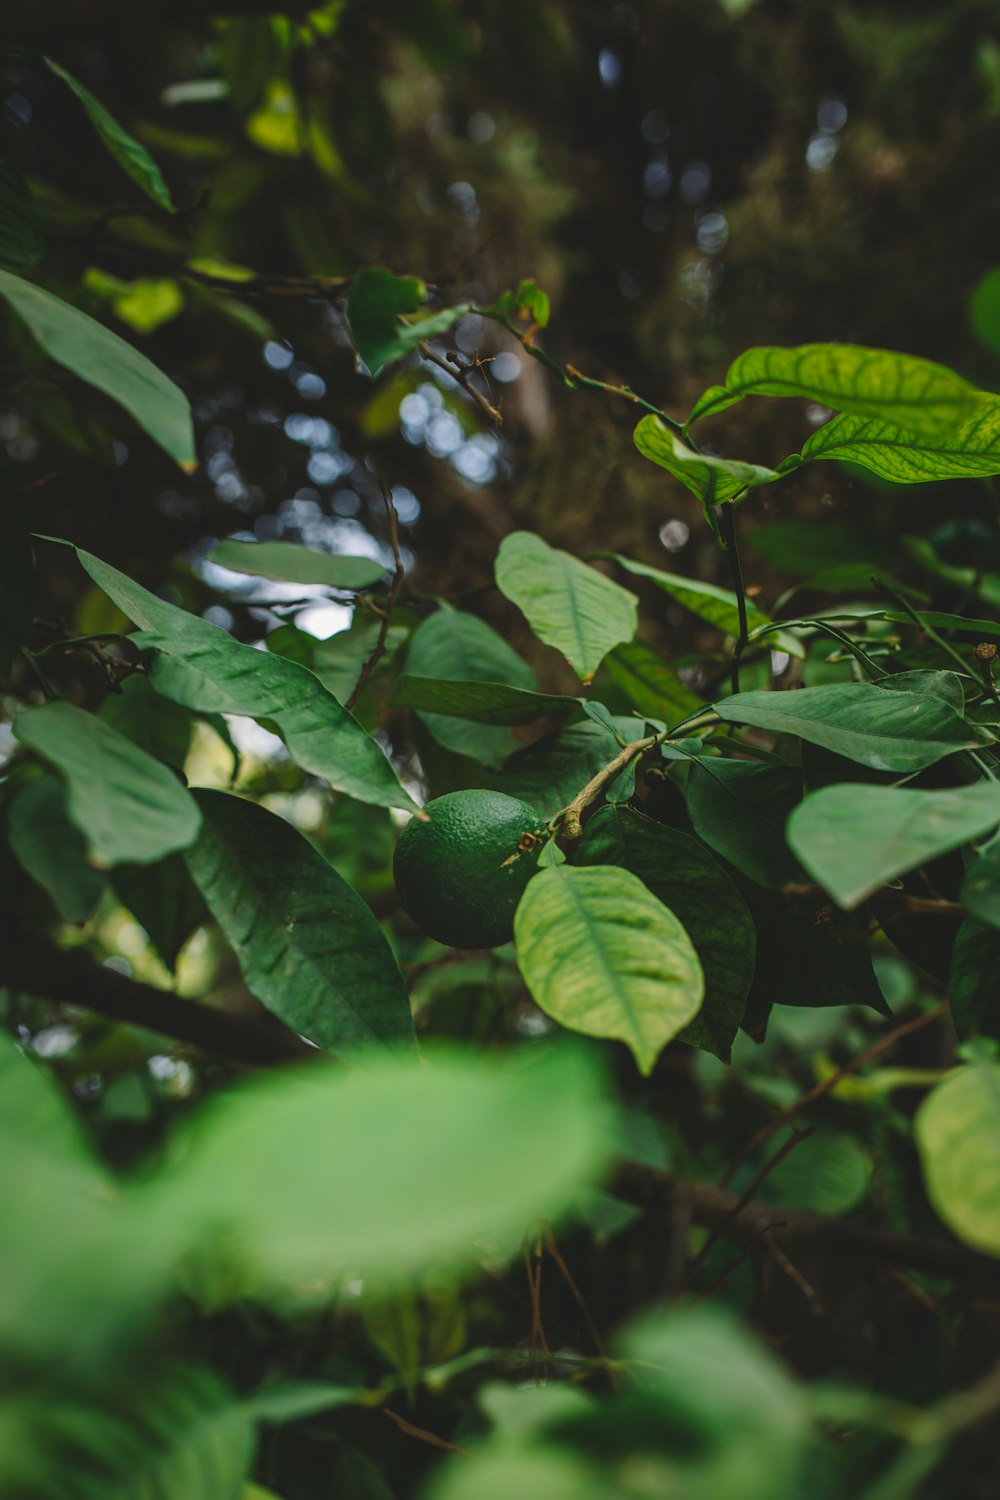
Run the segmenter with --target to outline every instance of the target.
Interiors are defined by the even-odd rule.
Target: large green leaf
[[[731,364],[723,386],[712,387],[697,401],[688,423],[723,410],[750,395],[803,397],[846,413],[891,421],[915,433],[938,432],[952,428],[971,417],[990,397],[944,366],[909,355],[846,344],[813,344],[794,347],[757,347],[746,351]]]
[[[209,908],[237,954],[248,988],[266,1007],[315,1044],[339,1055],[365,1044],[411,1041],[413,1029],[406,987],[391,949],[369,907],[302,835],[281,818],[258,805],[224,793],[201,790],[197,795],[204,819],[201,837],[186,853],[186,863]]]
[[[995,838],[981,853],[968,864],[961,891],[961,901],[969,912],[982,923],[1000,930],[1000,846]]]
[[[134,347],[94,319],[40,287],[0,269],[0,295],[7,300],[48,356],[122,405],[158,445],[188,473],[197,467],[190,407],[181,389]]]
[[[1000,933],[995,926],[971,916],[963,920],[956,935],[949,965],[947,984],[952,1018],[956,1033],[962,1041],[980,1034],[1000,1038],[1000,993],[997,986],[997,975],[1000,970]]]
[[[801,774],[795,768],[702,756],[690,764],[687,788],[687,807],[695,831],[703,841],[749,879],[770,890],[781,891],[788,883],[802,881],[804,873],[789,849],[785,833],[787,818],[801,798]]]
[[[543,737],[511,757],[495,780],[495,789],[531,804],[545,820],[568,804],[590,779],[620,751],[622,745],[605,727],[593,722],[572,725]],[[606,789],[609,800],[626,800],[635,790],[635,768],[633,764]],[[642,736],[642,726],[633,720],[618,717],[615,722],[619,732],[627,741]]]
[[[238,714],[271,720],[300,766],[361,801],[413,810],[416,805],[400,785],[390,763],[377,744],[310,671],[291,661],[241,644],[221,628],[164,601],[101,560],[77,548],[77,556],[93,580],[147,635],[144,642],[158,649],[148,668],[155,690],[195,711]]]
[[[208,1105],[195,1120],[186,1152],[148,1193],[147,1212],[158,1222],[219,1230],[231,1264],[242,1251],[254,1281],[296,1285],[318,1276],[324,1286],[341,1273],[386,1278],[416,1270],[440,1258],[468,1264],[477,1244],[512,1251],[538,1215],[553,1221],[573,1205],[581,1188],[595,1183],[615,1149],[617,1133],[592,1059],[575,1047],[559,1047],[538,1055],[503,1058],[430,1051],[424,1061],[388,1054],[361,1056],[349,1070],[320,1062],[255,1080]]]
[[[636,596],[570,554],[551,547],[534,533],[522,531],[507,536],[500,545],[495,566],[496,586],[521,610],[538,639],[560,651],[587,683],[611,648],[634,637],[637,626]]]
[[[579,707],[580,700],[573,697],[528,691],[498,682],[451,680],[405,675],[398,679],[390,701],[391,705],[424,710],[433,717],[448,716],[487,725],[512,725],[528,723],[544,715]],[[509,741],[504,748],[507,752],[514,747]]]
[[[118,865],[112,874],[111,883],[118,901],[137,918],[166,967],[174,972],[182,948],[198,926],[209,921],[209,915],[203,899],[190,874],[183,853],[177,853],[148,866]]]
[[[425,284],[416,277],[400,277],[382,267],[362,269],[353,279],[348,299],[347,318],[357,351],[373,377],[377,377],[388,365],[412,352],[419,343],[448,331],[468,310],[469,304],[457,305],[413,319],[425,304],[427,292]]]
[[[726,1062],[741,1019],[754,973],[756,934],[751,915],[733,882],[708,851],[688,835],[657,822],[622,804],[600,808],[589,820],[574,855],[576,865],[616,865],[631,871],[678,919],[693,944],[704,973],[705,994],[701,1010],[679,1035],[679,1040],[712,1051]]]
[[[626,696],[640,714],[671,726],[703,706],[700,698],[684,685],[677,673],[658,652],[640,639],[614,647],[605,660],[605,668],[612,681]]]
[[[976,748],[992,742],[992,737],[965,720],[934,692],[888,691],[872,684],[843,683],[783,692],[758,691],[736,694],[712,706],[723,720],[780,733],[793,735],[877,770],[904,773],[918,772],[961,749]]]
[[[20,791],[11,804],[8,820],[9,841],[16,858],[31,877],[48,892],[63,920],[70,923],[82,923],[89,917],[105,888],[105,876],[87,863],[87,844],[81,832],[68,816],[65,789],[56,777],[43,774]]]
[[[560,1024],[593,1036],[621,1039],[629,1046],[643,1075],[650,1073],[662,1048],[696,1017],[704,994],[704,979],[697,953],[681,922],[629,871],[615,866],[561,867],[543,870],[529,882],[514,918],[519,967],[537,1005]]]
[[[915,1132],[929,1198],[940,1217],[959,1238],[977,1249],[1000,1257],[1000,1064],[979,1057],[971,1066],[963,1067],[936,1087],[918,1110],[915,1120]]]
[[[478,617],[447,607],[438,609],[419,625],[410,640],[404,664],[412,687],[412,679],[440,679],[470,683],[469,695],[461,688],[456,696],[461,705],[482,702],[471,685],[480,682],[502,684],[528,696],[537,692],[538,684],[534,672],[500,636]],[[444,713],[420,712],[421,721],[438,744],[456,754],[465,755],[486,766],[497,766],[518,747],[509,731],[493,726],[528,720],[482,719],[478,713],[462,714],[462,718],[476,719],[478,724],[458,722],[448,715],[457,700],[453,695]],[[520,704],[533,717],[537,717],[526,700]],[[401,683],[396,692],[408,690]]]
[[[315,550],[296,544],[278,541],[253,543],[229,539],[219,543],[207,554],[208,561],[236,572],[274,580],[354,591],[366,589],[379,582],[386,575],[384,565],[368,557],[344,556]]]
[[[805,443],[800,453],[803,460],[836,460],[857,464],[882,479],[898,484],[912,484],[951,478],[986,477],[1000,473],[1000,400],[993,399],[953,427],[938,432],[917,434],[890,422],[843,414],[818,429]]]
[[[940,792],[844,783],[826,787],[807,797],[792,813],[787,830],[789,844],[810,874],[845,909],[853,908],[886,883],[989,831],[1000,823],[1000,782],[984,781]]]
[[[89,119],[109,152],[131,179],[158,205],[172,213],[175,208],[169,191],[158,166],[143,146],[119,124],[95,96],[78,80],[50,58],[46,57],[45,61],[50,70],[66,83],[80,101]]]
[[[635,445],[641,454],[669,472],[698,497],[706,507],[734,499],[741,492],[773,482],[782,476],[776,471],[746,462],[723,459],[695,452],[654,415],[650,414],[641,419],[633,434]]]
[[[40,211],[20,174],[9,160],[0,152],[0,267],[19,273],[27,270],[39,260],[44,247],[44,236]]]
[[[100,868],[126,862],[147,864],[192,843],[202,820],[196,802],[172,771],[94,716],[64,701],[54,701],[20,712],[13,725],[15,736],[58,770],[66,785],[68,817],[85,837],[92,862]]]

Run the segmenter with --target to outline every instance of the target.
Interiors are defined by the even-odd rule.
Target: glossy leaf
[[[483,314],[506,318],[529,320],[536,328],[544,328],[548,324],[550,316],[550,298],[532,279],[524,279],[519,284],[516,290],[503,293],[499,299],[487,309],[482,309]]]
[[[392,952],[370,908],[301,834],[285,821],[259,805],[225,793],[202,791],[196,795],[205,820],[200,838],[185,855],[187,866],[207,905],[236,952],[249,990],[271,1011],[318,1046],[340,1055],[363,1045],[405,1043],[412,1039],[413,1029],[405,983]]]
[[[787,883],[802,881],[804,873],[788,846],[785,833],[788,816],[801,798],[801,774],[794,768],[703,756],[691,764],[688,777],[688,810],[695,832],[713,850],[750,879],[769,890],[781,891]]]
[[[35,284],[0,269],[0,295],[5,298],[49,357],[121,404],[158,445],[187,472],[197,467],[190,407],[181,389],[135,348],[96,320]]]
[[[103,723],[101,719],[64,701],[54,701],[20,712],[13,725],[16,738],[56,768],[66,784],[66,813],[85,838],[93,864],[106,867],[125,862],[147,864],[190,844],[197,834],[201,818],[196,802],[171,770]]]
[[[240,714],[272,721],[300,766],[361,801],[413,810],[415,805],[400,785],[386,756],[361,726],[307,669],[283,658],[241,644],[221,628],[164,601],[96,557],[77,548],[77,556],[93,580],[146,633],[145,644],[156,646],[157,652],[148,669],[155,690],[197,712]]]
[[[962,903],[971,914],[981,922],[1000,930],[1000,846],[994,841],[968,864],[960,894]]]
[[[979,1058],[971,1065],[962,1067],[933,1090],[918,1111],[914,1122],[928,1196],[939,1216],[958,1237],[976,1249],[1000,1257],[1000,1064]]]
[[[120,125],[93,94],[72,75],[47,56],[45,61],[50,70],[66,84],[80,101],[88,117],[108,151],[132,180],[141,188],[144,193],[165,210],[173,212],[175,207],[159,167],[142,145]]]
[[[501,544],[495,564],[496,586],[521,610],[537,638],[561,652],[585,683],[589,681],[610,649],[633,638],[637,627],[636,597],[571,554],[552,548],[534,533],[520,531],[507,536]]]
[[[38,261],[44,249],[44,237],[41,213],[20,173],[4,155],[0,154],[0,268],[19,273],[26,271]]]
[[[436,610],[416,628],[409,642],[404,663],[408,677],[502,684],[526,694],[537,693],[538,685],[534,672],[500,636],[478,617],[447,607]],[[497,766],[518,747],[513,735],[474,715],[479,725],[457,721],[444,713],[420,712],[421,722],[438,744],[456,754],[468,756],[482,765]],[[512,722],[493,719],[492,724]],[[530,711],[530,704],[520,705]],[[401,682],[396,693],[404,689]]]
[[[593,776],[617,754],[621,747],[616,738],[595,722],[572,725],[543,737],[511,757],[495,780],[495,789],[531,804],[545,820],[571,801]],[[636,774],[634,763],[609,785],[606,794],[609,800],[626,800],[634,791]],[[637,736],[636,720],[616,718],[619,734],[627,740]]]
[[[488,725],[512,725],[528,723],[546,714],[579,707],[580,700],[572,697],[531,692],[501,683],[484,681],[456,681],[405,675],[399,678],[390,700],[391,705],[423,710],[434,715],[450,716]]]
[[[31,877],[48,892],[63,920],[74,924],[86,921],[104,891],[106,878],[87,862],[87,846],[83,835],[67,815],[65,790],[56,777],[44,774],[31,782],[13,799],[8,817],[8,834],[11,847],[19,862]]]
[[[696,453],[654,415],[650,414],[641,419],[634,431],[635,446],[642,455],[668,471],[691,491],[706,506],[716,505],[732,499],[743,492],[772,482],[781,477],[776,471],[753,464]]]
[[[246,1260],[249,1285],[293,1284],[319,1276],[324,1284],[346,1271],[370,1278],[398,1276],[442,1259],[470,1265],[473,1246],[484,1241],[503,1251],[514,1250],[538,1215],[553,1222],[574,1204],[580,1189],[597,1181],[614,1149],[616,1132],[593,1061],[576,1048],[562,1047],[535,1056],[504,1059],[431,1050],[423,1064],[401,1055],[359,1057],[350,1069],[316,1063],[255,1080],[210,1103],[194,1122],[185,1154],[152,1188],[146,1208],[159,1222],[198,1225],[223,1233],[230,1262],[237,1248]]]
[[[792,813],[788,825],[788,842],[810,874],[845,909],[853,908],[885,884],[1000,825],[1000,782],[983,781],[942,792],[849,784],[825,787],[810,796]]]
[[[802,460],[836,460],[858,465],[880,478],[896,484],[922,483],[952,478],[986,477],[1000,473],[1000,400],[992,399],[952,427],[933,432],[917,433],[889,422],[845,414],[819,428],[801,448]]]
[[[529,882],[514,918],[519,968],[538,1007],[562,1025],[592,1036],[622,1040],[630,1047],[641,1073],[648,1076],[664,1046],[695,1018],[704,996],[704,978],[695,948],[677,917],[649,892],[640,879],[627,870],[613,866],[563,867],[543,870]]]
[[[188,870],[184,854],[177,853],[148,866],[120,865],[112,872],[111,881],[117,899],[140,923],[167,969],[175,972],[180,952],[197,927],[208,922],[210,917],[204,901]]]
[[[612,681],[626,696],[640,714],[672,726],[702,706],[702,700],[683,683],[673,667],[654,649],[639,639],[614,647],[605,660],[605,668]]]
[[[940,432],[968,419],[990,398],[950,369],[910,355],[859,346],[833,343],[785,347],[757,347],[746,351],[731,364],[723,386],[710,388],[696,404],[688,423],[723,410],[750,395],[802,397],[839,411],[893,422],[915,433]]]
[[[462,304],[415,318],[426,302],[426,285],[416,277],[400,277],[380,267],[362,269],[353,279],[348,299],[347,316],[352,336],[359,355],[373,377],[377,377],[388,365],[412,352],[421,341],[434,338],[450,329],[468,310],[468,304]]]
[[[624,805],[601,807],[590,819],[573,855],[576,865],[615,865],[631,871],[680,921],[693,945],[704,972],[704,1001],[698,1014],[679,1034],[679,1040],[712,1051],[726,1062],[743,1013],[754,972],[756,935],[752,918],[734,883],[708,851],[687,834],[657,822]]]
[[[322,586],[351,591],[363,590],[379,582],[386,575],[384,565],[368,557],[343,556],[281,541],[252,543],[230,539],[219,543],[207,555],[207,561],[235,572],[279,581]]]
[[[904,773],[918,772],[963,748],[978,748],[993,738],[966,721],[933,692],[888,691],[872,684],[842,683],[793,691],[738,693],[712,706],[726,722],[752,726],[779,734],[791,734],[876,770]]]

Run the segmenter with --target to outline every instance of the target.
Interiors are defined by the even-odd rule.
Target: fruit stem
[[[553,831],[570,838],[579,837],[581,832],[580,815],[584,808],[600,794],[604,787],[629,765],[636,758],[659,743],[666,735],[658,734],[645,737],[627,745],[591,779],[569,804],[556,813],[547,826]]]

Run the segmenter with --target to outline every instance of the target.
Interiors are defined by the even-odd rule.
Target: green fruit
[[[465,790],[444,795],[428,804],[429,823],[413,818],[402,831],[394,856],[394,875],[401,902],[413,921],[429,936],[449,946],[467,948],[493,947],[512,939],[514,913],[528,879],[537,871],[539,846],[519,854],[518,846],[524,835],[538,832],[542,821],[534,808],[502,793],[483,790]]]

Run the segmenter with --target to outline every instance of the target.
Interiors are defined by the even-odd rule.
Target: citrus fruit
[[[412,819],[400,835],[394,858],[394,875],[402,905],[415,923],[429,936],[449,946],[466,948],[493,947],[512,939],[514,912],[528,879],[536,872],[539,847],[518,853],[519,840],[541,828],[542,820],[534,807],[502,793],[475,789],[450,793],[431,801],[426,808],[430,822]]]

